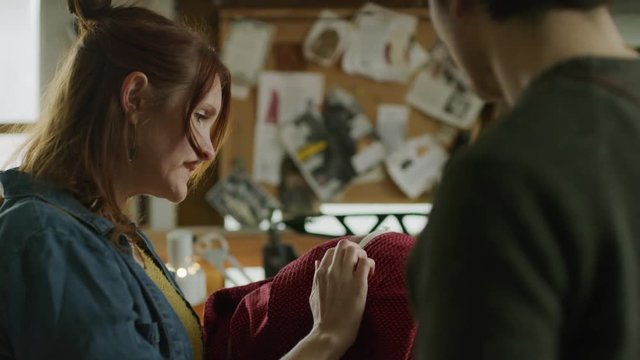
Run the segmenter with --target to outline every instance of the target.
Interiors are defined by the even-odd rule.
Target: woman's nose
[[[207,136],[203,136],[202,143],[201,141],[202,147],[201,145],[200,159],[203,161],[210,161],[214,159],[215,155],[215,150],[212,143],[211,139]]]

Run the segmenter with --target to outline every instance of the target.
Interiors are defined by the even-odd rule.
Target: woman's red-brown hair
[[[123,212],[116,198],[114,180],[117,161],[125,161],[132,141],[131,127],[127,125],[119,98],[122,83],[127,75],[135,71],[145,73],[154,89],[154,100],[152,106],[160,106],[169,95],[187,89],[189,95],[184,106],[184,132],[198,156],[202,151],[192,128],[192,114],[195,107],[212,87],[216,77],[220,80],[222,91],[222,105],[210,135],[215,150],[219,149],[227,134],[230,97],[230,74],[202,34],[146,9],[138,7],[111,7],[111,0],[68,0],[69,9],[76,16],[80,33],[65,62],[46,91],[43,111],[26,146],[21,170],[37,178],[53,182],[71,191],[77,199],[92,210],[113,222],[116,226],[112,239],[117,242],[121,235],[135,236],[136,227]],[[202,165],[195,173],[193,181],[201,178],[211,162]]]

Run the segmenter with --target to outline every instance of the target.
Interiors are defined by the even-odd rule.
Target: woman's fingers
[[[375,262],[367,256],[366,252],[356,243],[347,239],[342,239],[334,248],[327,250],[321,261],[315,263],[316,270],[314,276],[312,293],[310,297],[310,303],[314,321],[314,327],[319,331],[331,334],[333,339],[340,339],[340,347],[346,348],[355,340],[360,325],[366,302],[368,282],[368,278],[375,267]]]
[[[332,269],[336,272],[341,273],[349,269],[355,271],[359,263],[363,261],[365,262],[365,268],[362,270],[367,270],[367,276],[374,271],[375,263],[373,260],[368,258],[366,251],[361,248],[358,244],[349,239],[343,239],[333,248],[326,251],[318,266],[316,264],[316,273],[326,274]]]
[[[318,271],[320,265],[320,261],[316,260],[315,259],[314,266],[314,273],[312,290],[313,290],[317,289],[317,285]]]
[[[345,251],[350,248],[355,244],[347,239],[343,239],[338,242],[337,247],[333,248],[335,249],[332,265],[334,267],[336,267],[336,270],[341,271],[345,260]]]
[[[333,261],[334,258],[335,248],[330,248],[332,249],[327,250],[324,255],[319,264],[315,272],[319,274],[318,275],[327,273],[329,268],[334,260]]]
[[[360,258],[356,267],[354,276],[364,282],[367,282],[369,276],[373,275],[375,268],[375,261],[370,258]]]
[[[343,266],[345,270],[352,269],[350,270],[355,270],[357,263],[362,259],[367,259],[367,255],[365,251],[357,245],[350,245],[344,248],[344,255],[342,260],[343,262],[342,266]]]

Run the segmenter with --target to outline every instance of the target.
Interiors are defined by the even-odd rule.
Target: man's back
[[[603,359],[640,359],[640,188],[640,64],[638,60],[584,58],[563,63],[539,76],[522,94],[511,113],[483,135],[478,142],[452,160],[447,170],[427,228],[413,253],[409,270],[409,283],[420,324],[417,348],[417,356],[432,359],[552,359],[556,358]]]

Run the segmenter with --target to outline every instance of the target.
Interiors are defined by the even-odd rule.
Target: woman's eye
[[[199,113],[195,113],[194,116],[195,120],[198,122],[203,122],[206,118],[207,117],[203,114]]]

